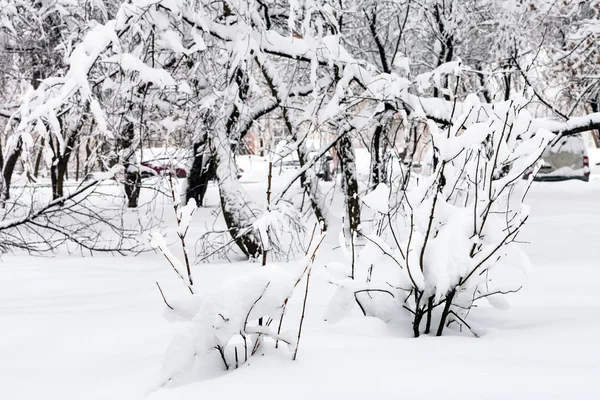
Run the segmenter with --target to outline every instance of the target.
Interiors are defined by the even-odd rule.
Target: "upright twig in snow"
[[[272,162],[269,162],[269,166],[266,196],[267,202],[266,212],[269,213],[270,211],[271,192],[272,170]],[[268,238],[269,227],[267,226],[265,238],[262,238],[263,247],[262,254],[262,266],[265,266],[267,262],[267,256],[269,248],[269,236]],[[261,327],[263,324],[263,319],[264,318],[260,317],[258,323]]]
[[[169,309],[174,310],[174,308],[168,303],[160,286],[158,282],[155,282],[161,295],[163,300],[165,304]]]
[[[277,334],[280,335],[283,321],[290,296],[291,298],[291,293],[285,300],[282,309],[281,317],[279,322]],[[308,256],[313,242],[316,230],[318,223],[315,223],[307,249],[305,255]],[[292,289],[292,293],[299,283],[304,275],[310,264],[308,262],[305,268],[296,281]],[[278,340],[275,347],[278,348]]]
[[[260,296],[255,300],[251,308],[249,309],[244,322],[244,333],[247,329],[247,325],[250,314],[258,302],[259,301],[261,300],[264,295],[270,284],[270,282],[268,282]],[[259,342],[261,341],[260,333],[257,337],[252,353],[253,354],[255,353],[259,346]],[[263,319],[261,316],[258,320],[258,325],[261,326],[263,325]]]
[[[272,162],[269,162],[268,180],[267,183],[268,183],[266,195],[267,199],[267,212],[270,212],[271,193],[272,171]],[[265,266],[267,262],[267,255],[269,247],[268,244],[265,246],[265,240],[268,243],[269,238],[267,237],[268,238],[263,238],[263,250],[262,265]],[[267,234],[268,232],[268,227],[267,229]]]
[[[179,267],[181,267],[180,261],[170,252],[164,239],[159,233],[153,233],[153,246],[159,250],[170,264],[174,271],[177,275],[184,283],[192,295],[194,292],[189,280],[186,280],[184,276],[181,273]]]
[[[295,351],[294,350],[293,360],[296,360],[300,341],[303,323],[305,315],[307,301],[309,288],[310,278],[316,254],[324,238],[323,235],[316,245],[306,269],[307,270],[306,277],[307,275],[306,285],[301,317],[299,325],[298,334]]]
[[[191,271],[191,267],[187,251],[185,239],[191,218],[196,208],[195,200],[191,198],[188,204],[192,206],[191,212],[187,205],[180,214],[174,187],[173,181],[171,176],[169,176],[169,181],[174,210],[177,223],[177,234],[179,238],[184,258],[187,277],[184,278],[183,267],[179,259],[169,250],[166,242],[161,234],[157,232],[152,233],[152,245],[162,253],[169,263],[177,275],[185,284],[191,294],[194,294],[193,285],[194,284]],[[161,292],[164,300],[164,294]],[[183,212],[187,213],[185,216]]]
[[[178,204],[173,183],[172,176],[170,173],[169,177],[169,181],[174,210],[178,226],[177,234],[180,240],[181,245],[185,263],[190,290],[193,286],[193,280],[190,263],[187,251],[185,239],[186,233],[187,235],[188,226],[186,226],[184,232],[179,229],[181,224],[182,218],[178,212]],[[191,198],[190,201],[195,201]]]

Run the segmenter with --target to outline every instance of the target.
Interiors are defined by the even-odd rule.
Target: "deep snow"
[[[164,305],[154,282],[159,280],[168,298],[185,290],[161,256],[151,253],[126,258],[103,255],[82,258],[60,254],[53,258],[38,258],[22,255],[4,255],[0,262],[0,399],[185,399],[212,398],[350,399],[447,398],[521,398],[525,399],[600,398],[600,345],[597,340],[600,329],[600,264],[597,251],[600,240],[600,179],[587,183],[576,181],[534,184],[527,202],[532,206],[531,218],[520,240],[532,242],[522,246],[533,262],[522,291],[508,298],[512,309],[503,312],[486,305],[473,311],[468,320],[483,336],[478,339],[451,329],[446,337],[411,338],[405,327],[388,325],[376,319],[362,317],[357,310],[338,324],[322,320],[333,288],[317,274],[311,284],[307,315],[297,361],[291,362],[288,350],[265,347],[266,355],[251,358],[250,364],[230,373],[212,372],[215,377],[182,386],[155,390],[166,347],[182,326],[169,323],[163,317]],[[193,268],[198,291],[259,266],[242,261],[231,264],[202,264]],[[333,257],[338,238],[330,237],[325,243],[315,268]],[[265,194],[261,184],[246,177],[250,191]],[[193,220],[200,226],[209,211],[198,210]],[[296,301],[290,314],[300,306]],[[216,197],[208,204],[216,206]]]

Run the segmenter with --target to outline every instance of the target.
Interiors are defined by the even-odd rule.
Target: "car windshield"
[[[565,136],[561,137],[556,143],[548,148],[548,151],[552,153],[565,153],[580,154],[584,154],[585,150],[585,144],[581,135],[577,134],[578,135]]]

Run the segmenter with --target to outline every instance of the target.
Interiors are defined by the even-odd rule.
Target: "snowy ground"
[[[84,258],[59,254],[53,258],[38,258],[22,255],[4,255],[0,261],[0,399],[86,399],[197,399],[201,398],[244,399],[396,399],[400,398],[529,399],[600,398],[600,346],[597,335],[600,330],[600,262],[597,248],[600,240],[600,179],[587,183],[576,181],[534,184],[528,202],[532,207],[531,219],[521,239],[532,242],[523,246],[533,262],[522,291],[510,297],[511,309],[503,312],[486,306],[475,310],[468,320],[483,333],[480,339],[455,331],[442,338],[426,337],[411,339],[405,329],[360,316],[358,312],[336,324],[322,321],[332,288],[316,275],[311,287],[307,316],[297,362],[291,362],[285,348],[252,358],[249,365],[217,377],[174,388],[155,389],[165,349],[180,326],[166,322],[162,315],[164,306],[154,282],[159,280],[168,296],[184,290],[160,256],[150,253],[134,258],[102,256]],[[202,264],[193,270],[200,290],[258,266],[244,262],[229,264]],[[326,241],[321,259],[332,257],[336,239]],[[263,184],[246,177],[246,187]],[[261,185],[255,192],[265,193]],[[216,197],[208,203],[216,206]],[[195,216],[201,222],[202,212]]]

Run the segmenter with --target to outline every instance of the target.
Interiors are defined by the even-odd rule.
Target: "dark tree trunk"
[[[59,184],[59,169],[58,152],[59,150],[55,139],[51,137],[48,143],[49,147],[53,153],[52,162],[50,168],[50,176],[51,180],[52,196],[53,200],[63,196],[63,191],[62,184]]]
[[[380,183],[381,156],[380,152],[381,138],[382,128],[379,124],[375,129],[372,139],[371,144],[371,157],[370,180],[370,188],[373,189]]]
[[[78,145],[77,147],[78,147],[75,154],[76,158],[76,163],[75,180],[77,181],[79,180],[80,170],[80,149]],[[77,144],[79,145],[79,143]]]
[[[385,141],[383,140],[383,127],[380,122],[376,127],[371,142],[371,157],[369,187],[370,190],[376,189],[377,185],[385,181],[385,174],[386,176],[384,155],[385,151]]]
[[[204,149],[207,145],[206,134],[202,140],[194,144],[194,160],[187,177],[186,203],[193,198],[198,206],[202,206],[209,182],[211,180],[215,178],[215,165],[210,153],[205,152]]]
[[[134,145],[135,133],[133,123],[129,122],[125,125],[118,144],[122,152],[122,157],[121,162],[125,170],[125,180],[124,185],[129,208],[137,208],[141,185],[141,175],[135,161],[135,150]]]
[[[600,93],[596,93],[596,95],[592,97],[589,101],[589,103],[593,113],[595,113],[599,112],[600,108]],[[597,148],[600,148],[600,133],[598,130],[594,130],[593,132],[592,130],[592,137],[594,141]]]
[[[435,300],[433,296],[430,296],[428,300],[427,306],[426,323],[425,334],[429,334],[430,332],[432,319],[432,315],[434,304],[434,300]]]
[[[85,150],[86,158],[85,156],[84,172],[84,176],[86,176],[91,172],[90,168],[91,157],[92,153],[90,145],[90,143],[92,139],[88,138],[86,141]],[[91,163],[92,167],[94,163]]]
[[[3,149],[2,136],[0,136],[0,166],[1,168],[4,164],[4,162]]]
[[[53,199],[61,198],[64,194],[64,182],[67,175],[68,165],[70,157],[73,152],[78,135],[84,124],[84,116],[74,129],[66,132],[67,143],[63,154],[60,153],[59,144],[53,140],[49,140],[49,144],[54,154],[50,171],[52,187]],[[65,126],[64,125],[61,120],[61,127]]]
[[[128,201],[128,208],[137,208],[141,186],[141,176],[139,172],[135,166],[132,168],[126,166],[127,171],[125,175],[125,191]]]
[[[486,84],[485,77],[484,73],[483,75],[483,68],[482,64],[478,64],[478,69],[482,72],[478,75],[480,88],[483,99],[486,103],[491,103],[492,101],[492,97],[490,93],[490,91]]]
[[[62,185],[59,189],[58,176],[58,167],[56,164],[52,164],[50,168],[50,174],[52,190],[52,196],[53,200],[62,197]]]
[[[511,86],[511,77],[509,73],[505,73],[503,76],[503,78],[505,86],[505,93],[504,100],[506,101],[510,100]]]
[[[414,316],[413,317],[413,336],[417,339],[420,335],[420,326],[424,315],[422,310],[418,309],[417,309]]]
[[[23,139],[19,138],[16,144],[14,149],[7,155],[4,166],[2,171],[4,180],[4,192],[2,195],[3,200],[8,200],[10,197],[10,185],[15,166],[20,156],[22,149],[22,140]]]
[[[354,148],[351,139],[348,135],[346,135],[340,140],[338,150],[343,174],[345,198],[347,210],[348,222],[348,226],[352,232],[358,231],[360,224],[360,205],[358,193],[358,183],[356,174],[356,170]]]
[[[450,312],[450,309],[452,305],[452,302],[456,293],[453,289],[447,296],[445,300],[445,303],[443,311],[440,320],[436,334],[436,336],[441,336],[445,327],[447,318]]]
[[[434,17],[437,23],[440,36],[440,41],[441,47],[440,52],[438,55],[438,67],[444,63],[452,61],[454,52],[453,39],[452,35],[446,30],[443,14],[443,10],[440,10],[439,5],[437,3],[434,9]],[[434,97],[442,97],[450,101],[450,97],[447,95],[440,96],[440,91],[434,87]],[[445,75],[442,79],[442,86],[447,89],[448,80]]]
[[[264,140],[262,136],[260,136],[259,139],[259,155],[262,157],[264,157],[265,152],[264,150],[265,146],[264,144]]]
[[[64,194],[64,182],[66,177],[68,161],[69,162],[71,151],[68,151],[63,155],[59,157],[58,162],[54,163],[51,168],[52,185],[53,193],[53,199],[61,198]]]
[[[45,138],[41,137],[40,143],[40,147],[37,154],[34,167],[34,177],[37,179],[39,175],[39,171],[43,154],[43,152],[45,144]]]
[[[53,163],[50,169],[50,173],[51,179],[53,200],[56,200],[64,195],[64,186],[65,168],[62,162],[57,163]]]

